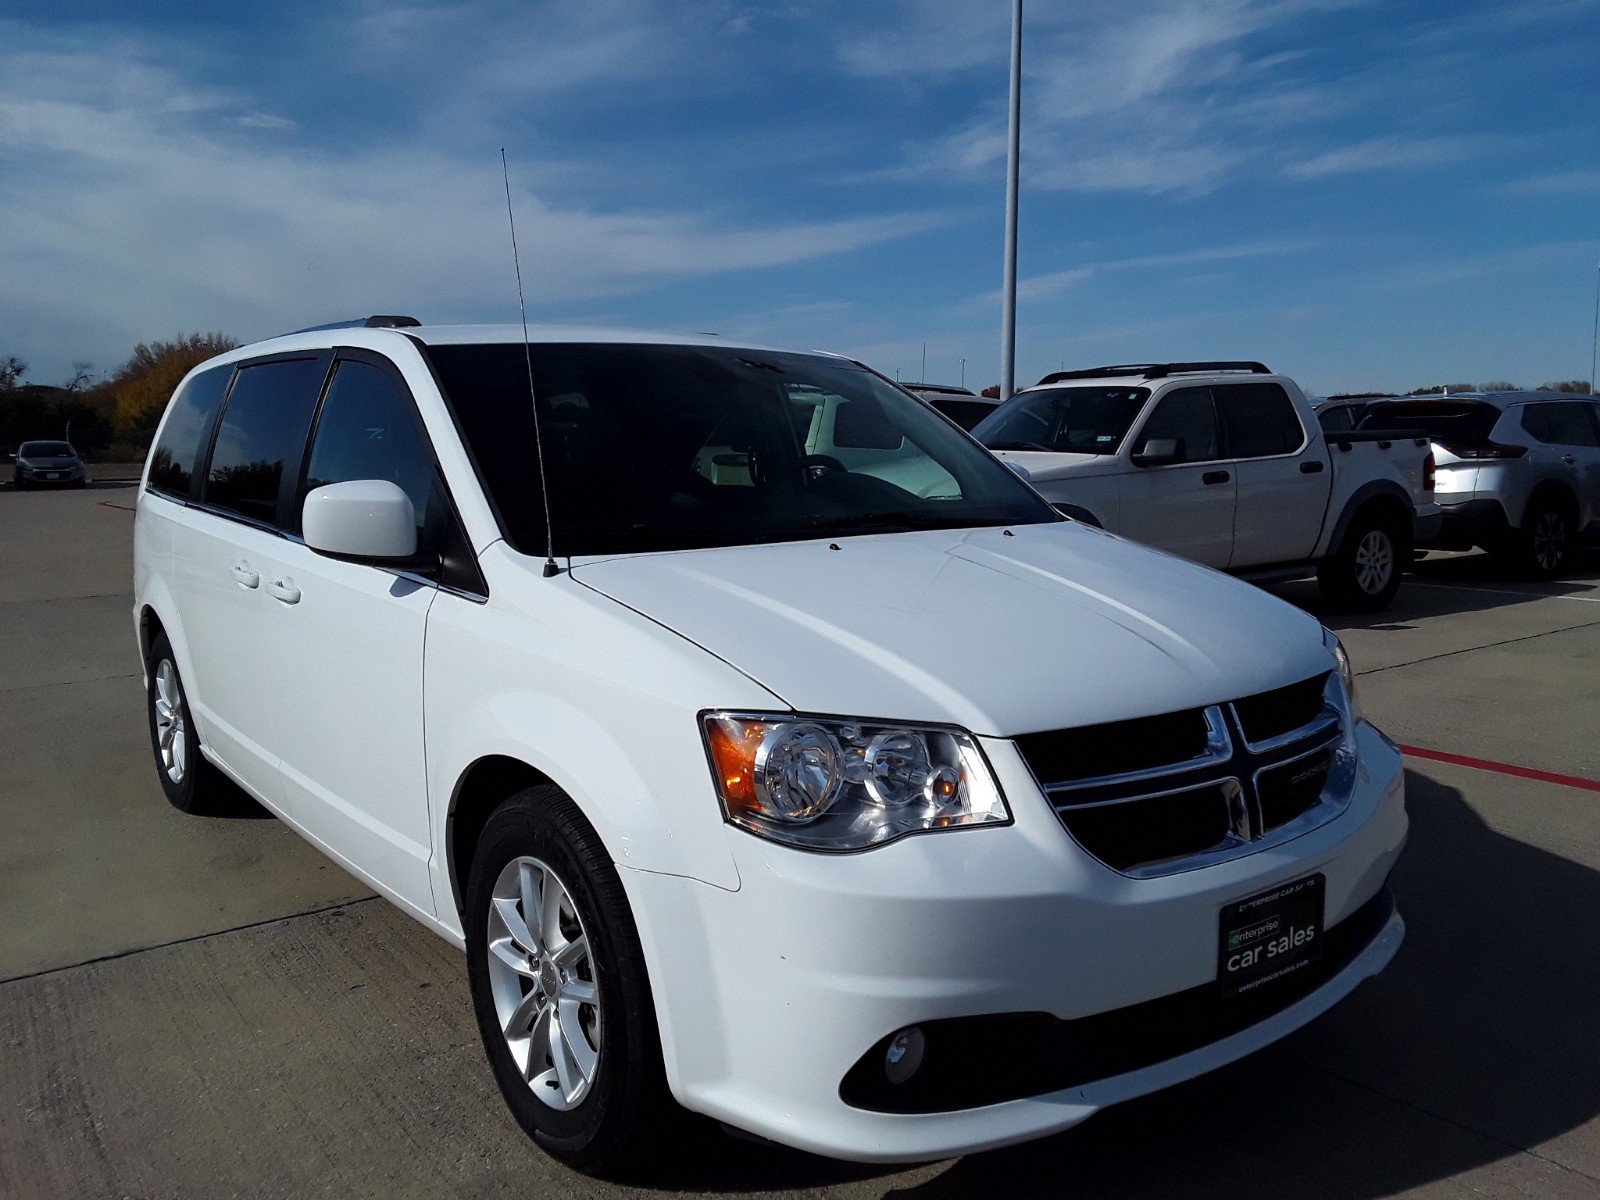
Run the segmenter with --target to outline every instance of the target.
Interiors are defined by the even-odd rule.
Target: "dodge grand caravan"
[[[1247,1054],[1313,1019],[1390,962],[1404,934],[1385,882],[1407,834],[1399,753],[1360,713],[1344,650],[1312,617],[1243,583],[1064,517],[957,427],[857,362],[694,337],[500,327],[424,327],[409,319],[379,318],[245,346],[201,365],[181,383],[164,415],[136,507],[135,612],[159,782],[174,806],[200,813],[234,782],[346,869],[463,950],[489,1067],[518,1122],[548,1151],[591,1172],[617,1169],[684,1108],[776,1142],[857,1161],[919,1161],[1033,1138]]]

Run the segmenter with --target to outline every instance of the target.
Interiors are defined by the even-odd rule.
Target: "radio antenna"
[[[515,229],[505,148],[500,149],[507,204],[524,344],[525,360],[536,447],[536,455],[547,535],[547,556],[542,573],[546,579],[561,573],[554,552],[554,535],[544,457],[531,359],[531,351]]]

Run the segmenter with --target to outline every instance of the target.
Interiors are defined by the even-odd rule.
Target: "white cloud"
[[[247,339],[324,319],[381,310],[460,318],[515,314],[514,294],[498,161],[468,161],[424,141],[407,139],[329,154],[310,152],[294,138],[251,136],[256,129],[288,130],[246,97],[193,88],[171,71],[150,65],[161,57],[150,47],[127,42],[103,53],[0,51],[0,226],[7,230],[6,270],[0,274],[0,328],[37,363],[83,357],[114,363],[137,342],[191,328],[221,328]],[[512,164],[528,300],[548,319],[562,319],[575,305],[634,292],[669,280],[740,271],[771,270],[927,230],[947,218],[927,210],[804,221],[745,222],[721,211],[597,211],[574,202],[555,203],[518,183],[543,177],[542,163]]]
[[[295,122],[283,117],[263,111],[254,111],[237,118],[237,123],[243,127],[279,131],[293,130],[297,127]]]
[[[1531,176],[1515,180],[1506,185],[1506,190],[1529,195],[1549,195],[1600,192],[1600,170],[1576,169]]]
[[[1413,168],[1439,165],[1464,161],[1474,156],[1489,144],[1489,139],[1469,136],[1451,137],[1408,137],[1393,135],[1367,139],[1327,151],[1285,166],[1282,172],[1289,178],[1303,180],[1319,179],[1331,176],[1398,167]]]
[[[1198,248],[1171,253],[1130,257],[1085,264],[1019,279],[1017,289],[1019,302],[1038,301],[1058,294],[1099,275],[1133,270],[1170,268],[1262,257],[1295,254],[1314,248],[1317,243],[1307,242],[1266,241],[1261,242]],[[1002,293],[991,290],[967,302],[974,306],[989,306],[1000,302]]]

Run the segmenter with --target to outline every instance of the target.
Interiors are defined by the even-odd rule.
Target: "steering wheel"
[[[808,454],[803,457],[802,462],[803,468],[809,481],[821,479],[826,472],[848,473],[848,468],[839,460],[833,456],[822,454]]]

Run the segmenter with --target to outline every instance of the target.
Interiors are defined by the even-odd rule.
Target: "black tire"
[[[1335,552],[1318,565],[1318,582],[1324,597],[1341,610],[1356,612],[1377,612],[1388,608],[1399,590],[1405,565],[1410,562],[1412,551],[1410,534],[1391,515],[1380,512],[1357,512]]]
[[[1551,579],[1561,574],[1570,564],[1573,552],[1574,522],[1573,507],[1562,497],[1547,494],[1534,497],[1526,510],[1522,526],[1517,532],[1512,547],[1513,564],[1523,573],[1534,579]]]
[[[222,811],[231,795],[231,782],[214,766],[204,758],[170,642],[164,633],[158,633],[152,641],[146,666],[147,718],[157,775],[167,799],[176,808],[185,813],[199,815]],[[184,737],[183,768],[175,779],[165,737],[170,721],[162,710],[164,666],[170,666],[170,679],[177,682],[176,705],[167,704],[168,710],[176,713],[181,723],[180,733]],[[179,735],[174,734],[173,746]]]
[[[646,1165],[683,1113],[672,1100],[666,1081],[647,970],[637,931],[617,870],[590,824],[557,787],[541,784],[514,795],[491,815],[475,848],[467,885],[464,915],[471,995],[483,1045],[499,1089],[519,1125],[542,1149],[574,1168],[599,1176],[613,1176]],[[587,937],[589,979],[597,991],[597,1004],[578,1009],[584,1023],[574,1036],[586,1036],[597,1024],[602,1033],[588,1091],[563,1111],[537,1096],[535,1078],[555,1064],[543,1048],[526,1076],[515,1059],[497,1009],[490,960],[491,904],[496,884],[517,859],[535,859],[552,870],[569,899],[577,930]],[[536,988],[532,978],[511,978],[527,1000]],[[544,1083],[560,1095],[559,1084]],[[508,976],[497,966],[503,985]]]

